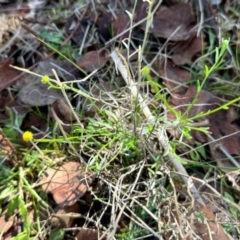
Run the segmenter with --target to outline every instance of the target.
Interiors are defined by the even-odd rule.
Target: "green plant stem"
[[[204,113],[204,112],[201,113],[193,117],[188,119],[190,121],[196,120],[196,119],[208,116],[211,114],[215,113],[221,110],[224,110],[228,109],[229,106],[232,105],[237,102],[240,101],[240,97],[237,98],[232,100],[224,104],[219,107],[216,108],[212,110],[210,110]]]

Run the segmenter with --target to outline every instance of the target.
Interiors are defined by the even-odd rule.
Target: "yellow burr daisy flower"
[[[22,139],[26,142],[28,142],[32,140],[33,138],[33,133],[29,131],[25,131],[22,135]]]
[[[43,76],[42,77],[41,82],[45,84],[47,84],[51,81],[50,80],[49,76],[45,75]]]

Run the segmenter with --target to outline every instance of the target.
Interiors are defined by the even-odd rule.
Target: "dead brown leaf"
[[[216,195],[216,192],[219,192],[218,185],[216,181],[203,184],[205,176],[205,174],[203,173],[197,173],[193,175],[193,182],[196,187],[198,190],[206,206],[215,216],[215,221],[220,223],[221,224],[231,224],[233,221],[231,214],[229,214],[227,206],[222,204],[222,196],[220,193]],[[186,186],[182,186],[183,198],[187,196],[190,197],[189,194],[188,188]]]
[[[55,78],[52,69],[54,69],[55,70],[59,78],[63,80],[64,81],[69,81],[74,79],[78,77],[79,76],[78,73],[79,70],[71,63],[67,60],[49,59],[47,59],[47,60],[39,62],[38,66],[33,70],[33,71],[42,75],[47,75],[47,76]]]
[[[20,81],[16,82],[16,87],[19,89],[18,100],[22,103],[26,104],[30,106],[39,106],[50,105],[58,99],[64,99],[63,94],[59,90],[51,88],[50,89],[48,85],[41,82],[41,78],[33,75],[27,75],[25,74]],[[52,69],[55,69],[59,77],[64,80],[70,80],[74,79],[74,75],[69,71],[72,71],[71,65],[65,61],[55,60],[47,60],[39,63],[37,67],[33,71],[43,76],[45,75],[55,78]],[[66,71],[61,71],[62,67]]]
[[[22,103],[26,104],[30,106],[39,106],[50,105],[58,99],[64,99],[63,94],[59,90],[51,88],[50,89],[48,85],[41,82],[41,78],[33,75],[28,74],[24,74],[23,76],[15,85],[16,88],[19,89],[18,100]],[[46,75],[51,78],[55,79],[52,69],[56,70],[58,77],[64,81],[73,80],[77,75],[77,71],[72,65],[72,64],[67,61],[49,59],[38,63],[40,64],[34,69],[32,71],[39,74],[43,76]]]
[[[0,62],[0,91],[1,91],[6,88],[10,86],[16,81],[16,77],[20,75],[20,72],[16,70],[9,66],[11,65],[15,62],[14,61],[13,59],[10,59]]]
[[[156,37],[158,37],[172,40],[173,41],[181,41],[189,39],[193,34],[195,30],[192,30],[193,24],[195,20],[190,6],[191,5],[183,3],[185,4],[178,4],[162,10],[161,8],[158,10],[154,16],[153,21],[153,27],[148,31],[151,33]],[[144,30],[145,30],[145,24],[140,27]]]
[[[36,127],[38,129],[43,133],[47,130],[48,126],[47,120],[43,117],[38,114],[34,112],[31,112],[27,114],[23,120],[21,127],[21,130],[26,131],[32,131],[32,126]],[[42,133],[38,134],[38,138],[40,137],[44,137]],[[37,137],[35,136],[34,136],[35,138]],[[34,130],[33,132],[35,132]]]
[[[208,110],[213,109],[220,106],[220,101],[212,94],[204,90],[202,90],[199,94],[198,100],[197,101],[195,105],[188,111],[187,116],[188,117],[192,117],[201,112],[205,112]],[[196,87],[192,86],[189,86],[187,90],[184,94],[172,94],[171,103],[172,105],[182,112],[182,113],[186,111],[188,107],[193,101],[196,95],[197,95],[197,91]]]
[[[196,36],[192,38],[186,41],[185,41],[178,43],[178,44],[177,48],[174,49],[174,53],[172,57],[172,61],[177,65],[191,64],[191,61],[194,55],[202,50],[205,45],[204,41],[203,43],[203,38],[202,36],[196,37]]]
[[[76,237],[77,240],[98,240],[98,235],[99,235],[97,231],[96,230],[88,229],[81,229],[78,233]]]
[[[17,235],[17,229],[18,225],[16,219],[16,217],[12,216],[11,215],[8,219],[6,216],[7,210],[6,210],[1,214],[0,221],[0,239],[5,240],[9,240],[13,237]]]
[[[49,89],[49,85],[43,84],[39,78],[33,77],[33,81],[34,83],[28,85],[22,88],[19,93],[18,98],[20,102],[26,104],[30,106],[40,106],[49,105],[51,104],[58,99],[64,99],[63,95],[62,95],[61,91],[54,89]]]
[[[97,24],[98,26],[98,31],[102,38],[107,41],[108,40],[113,36],[118,36],[116,35],[120,34],[130,26],[130,21],[129,16],[125,13],[119,13],[114,16],[110,13],[108,13],[98,18]],[[129,31],[126,32],[118,37],[117,40],[122,40],[125,38],[129,37]]]
[[[71,214],[78,213],[80,212],[80,207],[78,203],[76,203],[70,206],[64,206],[66,207],[59,206],[55,209],[54,210],[54,215],[53,213],[49,221],[52,228],[57,229],[63,228],[67,228],[71,227],[75,218],[71,217]]]
[[[99,69],[105,66],[108,61],[110,57],[107,51],[108,50],[101,49],[103,50],[95,51],[91,51],[82,56],[77,59],[77,64],[79,67],[87,72],[91,72],[97,69]]]
[[[8,106],[11,102],[12,100],[10,96],[8,95],[10,94],[5,95],[7,94],[3,94],[1,91],[0,96],[0,111],[3,111],[7,105]]]
[[[138,22],[147,17],[147,10],[149,6],[149,3],[147,2],[141,1],[137,1],[136,9],[136,13],[134,17],[134,21],[137,22]],[[143,24],[142,26],[144,26]]]
[[[223,146],[227,151],[231,155],[240,155],[240,129],[236,125],[232,124],[232,110],[221,110],[202,119],[198,119],[198,121],[208,120],[209,131],[211,135],[215,140],[210,145],[211,152],[212,156],[217,162],[218,166],[223,168],[223,171],[227,172],[230,170],[226,167],[235,167],[229,159],[224,161],[221,159],[227,158],[218,148],[219,145]],[[198,100],[185,116],[190,118],[195,116],[201,112],[206,112],[210,110],[214,109],[218,107],[222,104],[214,95],[204,90],[202,90],[199,95]],[[171,103],[173,107],[177,107],[177,110],[185,113],[188,107],[193,101],[193,100],[197,94],[197,90],[194,86],[190,86],[185,94],[172,94]],[[211,140],[203,133],[197,131],[193,131],[192,134],[195,140],[202,142],[208,142]],[[169,120],[175,118],[172,113],[168,113]],[[240,164],[239,159],[235,160]]]
[[[58,118],[64,122],[64,123],[68,122],[72,122],[73,120],[73,115],[72,111],[67,103],[61,99],[57,99],[52,105],[52,107],[56,114]]]
[[[6,121],[8,124],[11,120],[12,115],[13,113],[24,118],[29,111],[29,109],[25,106],[21,105],[14,97],[8,93],[6,95],[6,92],[2,91],[0,94],[0,116],[1,114],[0,121],[0,125],[5,125]]]
[[[4,219],[6,218],[4,214],[3,216],[0,217],[0,224],[1,228],[0,229],[0,233],[3,235],[9,231],[13,225],[14,223],[14,217],[10,217],[10,219],[6,220]],[[9,240],[11,238],[10,236]],[[6,215],[6,212],[5,213]]]
[[[57,168],[56,169],[48,168],[45,173],[41,180],[43,190],[48,193],[52,193],[53,197],[57,204],[64,206],[69,206],[73,205],[76,201],[84,195],[88,189],[88,184],[86,178],[82,175],[83,173],[82,169],[80,164],[76,162],[68,162]],[[89,177],[88,179],[89,183],[91,180]]]
[[[130,21],[129,17],[126,13],[123,13],[116,15],[116,19],[115,17],[114,19],[112,15],[112,25],[114,33],[114,37],[115,36],[121,33],[125,30],[130,26]],[[127,32],[123,34],[117,39],[119,40],[123,40],[125,38],[129,37],[129,32]]]
[[[177,66],[174,66],[171,61],[167,61],[166,65],[165,63],[164,65],[160,71],[160,74],[163,79],[164,83],[171,92],[178,94],[183,94],[185,93],[187,89],[186,85],[191,78],[191,74],[187,71]]]
[[[197,210],[203,213],[205,218],[202,222],[197,219],[195,221],[194,226],[199,235],[201,236],[203,240],[230,240],[231,238],[226,234],[221,225],[216,222],[216,218],[212,211],[210,210],[206,207],[202,205],[198,204],[197,206]]]
[[[73,15],[69,17],[65,26],[65,29],[67,36],[71,36],[71,38],[78,46],[82,46],[80,45],[84,44],[83,49],[84,49],[93,45],[94,43],[94,37],[93,39],[94,31],[94,24],[92,20],[94,20],[94,18],[96,18],[95,14],[90,12],[90,16],[85,18],[81,19],[81,17],[79,18],[78,14],[73,14]],[[83,44],[83,42],[84,38],[85,40]]]

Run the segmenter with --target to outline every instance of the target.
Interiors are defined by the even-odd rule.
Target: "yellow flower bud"
[[[49,76],[46,75],[42,76],[42,80],[41,78],[42,83],[47,84],[51,81],[50,80]]]

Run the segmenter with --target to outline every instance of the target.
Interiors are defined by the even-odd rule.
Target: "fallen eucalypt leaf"
[[[51,193],[56,203],[57,204],[63,206],[70,206],[76,203],[80,198],[84,196],[87,191],[89,191],[89,183],[91,183],[91,178],[86,175],[82,172],[81,165],[76,162],[68,162],[55,169],[49,168],[45,171],[44,175],[41,180],[42,190],[47,193]]]

